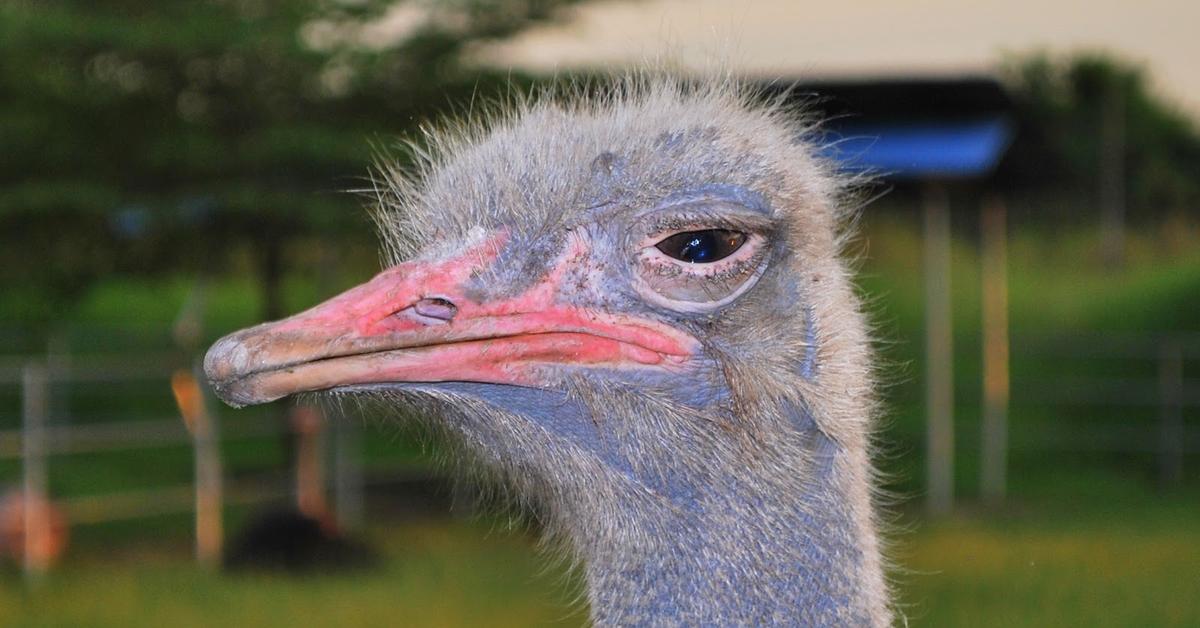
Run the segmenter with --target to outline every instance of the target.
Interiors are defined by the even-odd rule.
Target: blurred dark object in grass
[[[379,564],[378,555],[362,542],[343,535],[332,525],[304,515],[291,508],[275,508],[254,516],[228,547],[224,562],[226,568],[233,571],[278,571],[296,573],[311,573],[365,569]]]

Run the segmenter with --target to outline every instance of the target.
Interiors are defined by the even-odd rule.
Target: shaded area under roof
[[[847,170],[872,173],[890,179],[910,180],[939,178],[972,179],[984,178],[994,171],[1012,140],[1014,129],[1009,113],[1012,109],[1012,101],[998,82],[985,76],[946,79],[894,79],[847,81],[831,81],[785,86],[777,84],[767,88],[768,93],[787,91],[788,98],[824,121],[818,139],[826,155],[839,161]]]

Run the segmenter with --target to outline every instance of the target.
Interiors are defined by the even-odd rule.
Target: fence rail
[[[1014,403],[1045,405],[1078,405],[1134,406],[1138,407],[1159,406],[1164,403],[1163,393],[1158,389],[1160,381],[1154,378],[1133,378],[1073,376],[1059,376],[1051,383],[1027,377],[1013,379]],[[1180,385],[1181,393],[1178,404],[1189,407],[1200,407],[1200,379],[1181,379]]]
[[[1013,440],[1022,447],[1044,451],[1155,454],[1161,454],[1162,445],[1159,433],[1142,426],[1121,425],[1106,427],[1102,430],[1084,430],[1056,427],[1023,427],[1023,438]],[[1188,431],[1183,439],[1178,443],[1184,454],[1200,454],[1200,429],[1193,429]]]
[[[53,418],[48,421],[51,425],[45,428],[45,449],[47,454],[79,454],[176,446],[190,444],[192,438],[185,426],[178,418],[166,419],[130,420],[81,425],[53,425]],[[223,440],[234,440],[283,435],[289,431],[277,421],[253,420],[243,420],[222,429]],[[22,454],[23,429],[0,430],[0,459],[20,458]]]
[[[1188,360],[1200,359],[1200,332],[1164,332],[1154,333],[1139,333],[1123,332],[1103,333],[1099,332],[1045,335],[1037,334],[1013,335],[1013,348],[1020,348],[1025,356],[1072,358],[1076,359],[1099,358],[1133,358],[1154,360],[1162,356],[1163,347],[1174,347]]]
[[[1010,404],[1059,408],[1119,407],[1142,419],[1141,424],[1113,425],[1073,429],[1068,433],[1059,428],[1043,427],[1032,430],[1046,446],[1062,450],[1140,453],[1156,453],[1159,459],[1159,473],[1163,485],[1176,485],[1182,480],[1185,455],[1200,451],[1200,430],[1187,425],[1185,414],[1200,406],[1200,379],[1187,377],[1189,364],[1200,365],[1200,332],[1171,332],[1155,334],[1083,334],[1021,337],[1013,343],[1014,362],[1056,360],[1058,371],[1051,382],[1026,376],[1013,378]],[[1129,377],[1087,375],[1082,362],[1120,360],[1128,367],[1131,362],[1138,363],[1155,376]],[[1139,408],[1157,412],[1154,417],[1136,413]]]
[[[0,384],[20,384],[26,367],[32,363],[38,363],[53,371],[57,380],[73,383],[116,383],[134,381],[164,380],[169,378],[174,369],[189,366],[178,354],[143,354],[132,358],[127,356],[89,356],[53,355],[39,358],[21,357],[0,357]]]

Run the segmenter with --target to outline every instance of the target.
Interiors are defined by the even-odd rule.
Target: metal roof
[[[918,120],[891,120],[883,121],[853,120],[829,125],[823,137],[823,152],[838,161],[847,170],[870,173],[889,178],[904,179],[953,178],[980,178],[992,172],[1011,142],[1013,131],[1012,123],[1003,114],[962,119]]]

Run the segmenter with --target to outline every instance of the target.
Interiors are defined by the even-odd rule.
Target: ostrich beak
[[[299,392],[411,382],[475,382],[535,387],[549,386],[547,365],[611,368],[679,368],[694,352],[698,344],[693,337],[653,320],[571,306],[562,301],[562,277],[575,255],[565,255],[548,274],[518,295],[502,299],[476,300],[478,277],[496,261],[501,239],[497,236],[454,257],[433,261],[408,262],[389,268],[367,282],[295,316],[236,332],[216,342],[206,355],[205,370],[217,395],[233,406],[264,403]]]

